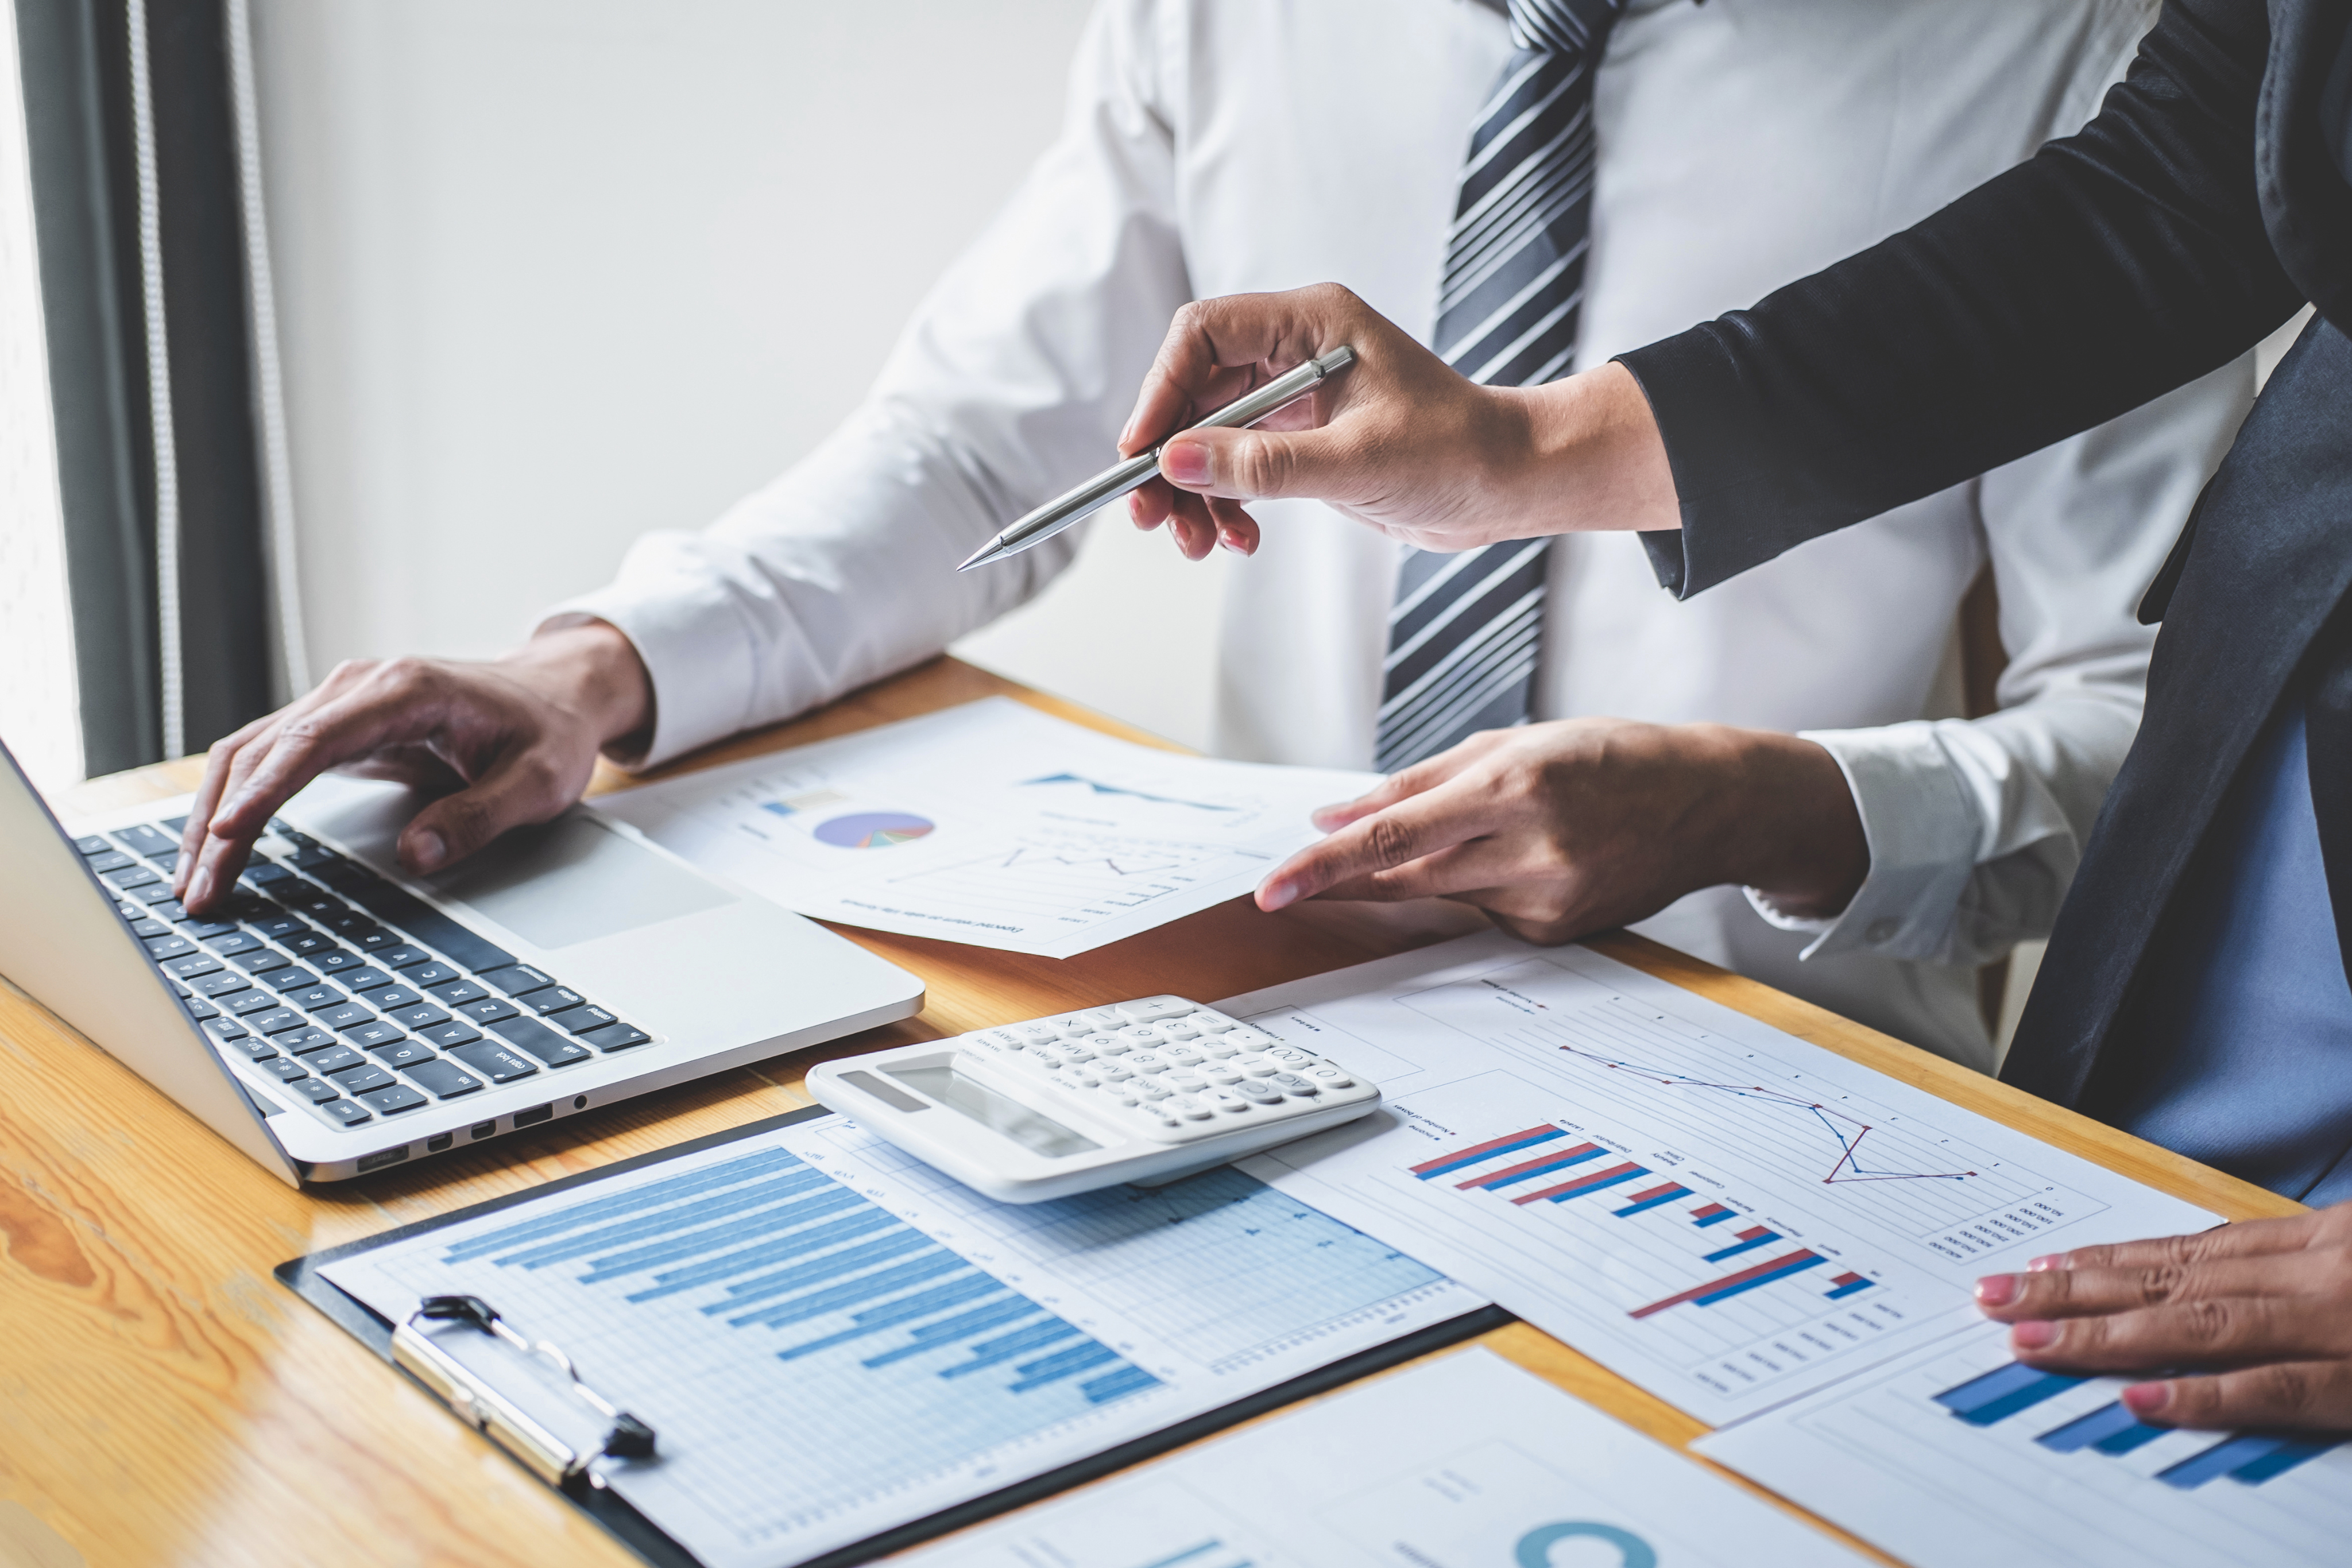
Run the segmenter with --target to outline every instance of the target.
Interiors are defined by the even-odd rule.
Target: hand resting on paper
[[[1315,824],[1330,836],[1289,859],[1260,883],[1258,905],[1274,911],[1305,897],[1385,900],[1441,896],[1482,908],[1496,924],[1530,942],[1553,945],[1650,915],[1692,890],[1729,883],[1758,887],[1791,915],[1828,916],[1843,908],[1868,872],[1869,850],[1842,769],[1824,748],[1788,735],[1712,725],[1664,726],[1610,718],[1578,718],[1483,733],[1391,777],[1361,799],[1318,812]]]
[[[1198,560],[1217,542],[1245,555],[1257,548],[1259,527],[1242,503],[1257,498],[1312,497],[1403,543],[1445,551],[1579,529],[1676,529],[1681,520],[1664,446],[1643,395],[1629,371],[1612,363],[1536,387],[1488,387],[1466,379],[1338,284],[1325,284],[1282,293],[1233,296],[1188,305],[1177,313],[1118,445],[1130,455],[1296,366],[1346,344],[1356,350],[1357,362],[1253,430],[1193,430],[1166,441],[1159,476],[1129,496],[1129,516],[1139,528],[1168,523],[1181,551]]]
[[[215,745],[184,830],[173,891],[194,914],[207,914],[234,889],[252,844],[281,805],[320,774],[331,769],[404,782],[444,794],[410,821],[399,840],[400,861],[413,873],[425,874],[465,858],[511,827],[546,821],[581,798],[600,749],[648,730],[653,709],[650,678],[628,638],[606,622],[592,622],[543,632],[501,659],[478,663],[411,658],[343,663],[313,691]]]
[[[2021,1361],[2055,1370],[2108,1375],[2158,1374],[2123,1391],[2123,1403],[2149,1425],[2206,1428],[2263,1427],[2352,1431],[2352,1202],[2289,1218],[2239,1222],[2197,1235],[2084,1249],[2034,1260],[2025,1273],[1988,1276],[1976,1286],[1980,1310],[2011,1326],[2011,1347]]]

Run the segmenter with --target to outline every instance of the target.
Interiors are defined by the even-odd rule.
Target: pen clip
[[[393,1331],[391,1358],[447,1405],[451,1410],[552,1486],[602,1488],[606,1483],[591,1467],[600,1458],[650,1458],[656,1456],[656,1434],[652,1427],[604,1399],[581,1379],[569,1356],[548,1341],[531,1342],[509,1327],[497,1311],[478,1296],[454,1294],[425,1297],[415,1312]],[[465,1367],[416,1326],[420,1320],[464,1322],[483,1331],[521,1353],[546,1360],[564,1374],[573,1394],[611,1423],[602,1442],[593,1451],[578,1452]]]

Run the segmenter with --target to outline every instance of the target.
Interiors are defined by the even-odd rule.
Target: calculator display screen
[[[1041,1155],[1055,1159],[1096,1149],[1101,1145],[1033,1109],[943,1065],[884,1069],[887,1075],[908,1084],[938,1103],[985,1125]]]

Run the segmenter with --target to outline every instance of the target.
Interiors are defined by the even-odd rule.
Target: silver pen
[[[1055,535],[1107,504],[1139,488],[1157,473],[1160,447],[1156,447],[1124,461],[1017,519],[958,567],[959,571],[1009,558]],[[1265,418],[1303,396],[1356,360],[1352,348],[1343,345],[1306,362],[1186,428],[1246,427]]]

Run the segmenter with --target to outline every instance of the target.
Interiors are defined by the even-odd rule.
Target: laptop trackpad
[[[593,816],[574,812],[542,825],[511,830],[478,855],[425,884],[444,898],[461,900],[543,949],[555,949],[657,923],[732,902],[725,890],[614,831]]]

